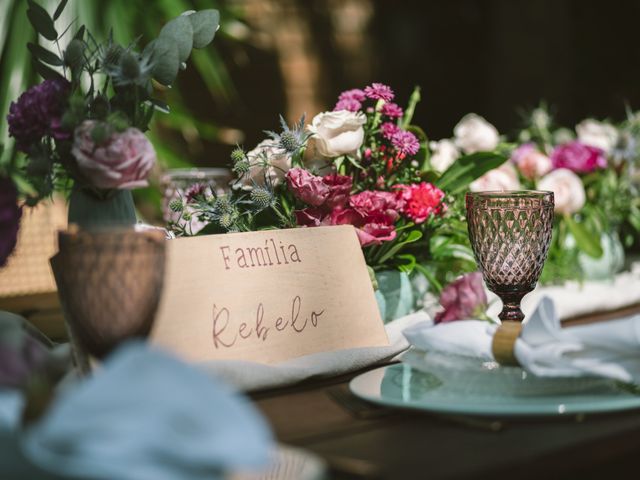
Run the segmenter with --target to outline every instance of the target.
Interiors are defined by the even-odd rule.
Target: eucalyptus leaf
[[[58,5],[54,13],[53,18],[54,21],[58,19],[64,10],[65,7],[68,2],[68,0],[61,0]]]
[[[58,34],[55,28],[53,20],[44,8],[32,0],[28,1],[29,8],[27,12],[27,16],[30,22],[37,32],[47,39],[52,41],[57,39]]]
[[[194,33],[191,21],[190,22],[189,17],[180,16],[171,20],[163,27],[157,40],[161,40],[163,39],[173,41],[177,46],[179,57],[178,67],[180,62],[186,61],[190,54],[193,47],[193,41]]]
[[[218,10],[212,9],[206,9],[191,14],[186,17],[190,20],[193,30],[193,48],[201,49],[208,45],[212,41],[219,26],[219,19],[220,19]]]
[[[172,40],[166,37],[159,37],[146,47],[152,49],[153,68],[152,71],[153,77],[162,84],[168,86],[173,83],[178,73],[180,63],[178,47]]]
[[[603,250],[601,245],[600,236],[592,234],[585,228],[583,224],[576,222],[571,216],[567,215],[564,218],[569,230],[575,239],[577,247],[586,254],[594,258],[600,258],[603,254]]]
[[[466,191],[472,182],[486,173],[500,166],[507,161],[507,157],[491,152],[479,152],[464,156],[458,159],[435,181],[435,185],[449,194],[455,195]]]
[[[48,67],[39,61],[34,59],[33,64],[35,70],[43,79],[48,80],[58,79],[63,78],[59,73],[52,69]]]
[[[27,47],[33,56],[45,63],[54,66],[59,66],[63,65],[63,61],[57,55],[43,47],[37,44],[29,42],[27,43]]]

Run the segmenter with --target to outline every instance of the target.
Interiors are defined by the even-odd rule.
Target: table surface
[[[640,452],[640,410],[610,415],[571,416],[559,418],[525,419],[493,419],[436,415],[419,412],[378,407],[356,398],[348,391],[348,381],[358,373],[344,377],[312,382],[289,388],[252,394],[256,404],[269,420],[280,442],[308,449],[326,459],[335,474],[332,478],[436,479],[441,478],[537,478],[552,473],[551,478],[639,478],[637,457]],[[582,323],[613,318],[640,311],[640,304],[620,311],[573,319],[566,323]]]

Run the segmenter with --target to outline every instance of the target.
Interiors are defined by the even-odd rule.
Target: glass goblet
[[[546,259],[552,234],[554,211],[554,197],[552,192],[540,191],[491,191],[487,192],[470,192],[466,194],[466,202],[468,230],[471,243],[478,266],[489,289],[498,295],[504,304],[499,317],[502,321],[515,321],[522,322],[524,315],[520,308],[521,299],[535,287]]]

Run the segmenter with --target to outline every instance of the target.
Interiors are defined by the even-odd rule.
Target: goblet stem
[[[516,292],[511,293],[498,293],[503,303],[503,308],[498,316],[501,321],[511,321],[522,322],[525,316],[520,307],[521,301],[526,293]]]

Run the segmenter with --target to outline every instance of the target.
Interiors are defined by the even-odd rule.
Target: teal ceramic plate
[[[505,368],[485,362],[476,361],[470,366],[468,358],[461,361],[461,357],[432,355],[434,361],[421,364],[420,371],[406,363],[398,364],[373,370],[354,378],[349,384],[353,394],[368,401],[386,406],[414,409],[440,413],[486,416],[550,416],[610,412],[640,408],[640,396],[629,388],[611,380],[591,378],[547,379],[529,375],[521,369],[513,367]]]

